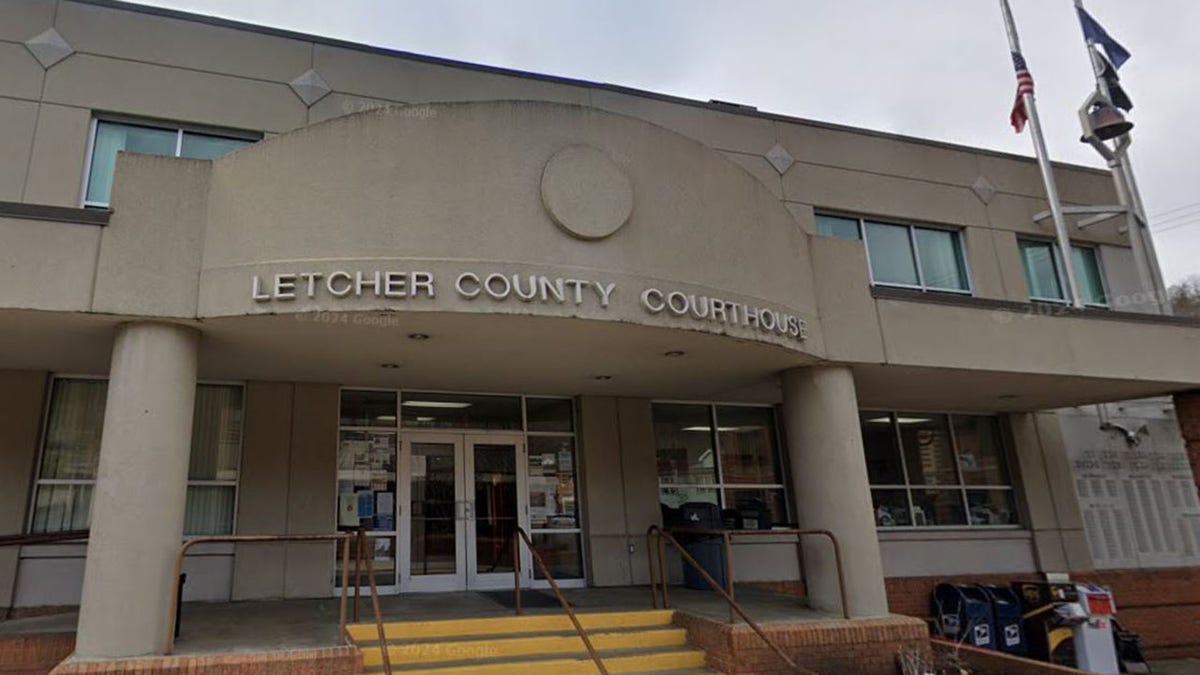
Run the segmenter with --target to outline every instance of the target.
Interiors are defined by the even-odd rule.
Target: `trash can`
[[[1020,599],[1010,587],[995,585],[979,585],[991,604],[994,627],[996,632],[994,638],[997,650],[1019,655],[1025,655],[1027,650],[1022,623],[1023,619]]]
[[[943,636],[975,647],[996,648],[995,631],[990,600],[981,588],[976,586],[943,583],[936,586],[934,593],[934,606],[939,628]]]
[[[723,542],[722,537],[699,535],[680,536],[680,543],[686,551],[723,589],[726,585],[726,580]],[[722,514],[718,505],[704,502],[685,502],[679,509],[682,528],[717,529],[722,528]],[[688,589],[703,590],[712,590],[710,586],[699,572],[687,562],[683,563],[684,584]]]

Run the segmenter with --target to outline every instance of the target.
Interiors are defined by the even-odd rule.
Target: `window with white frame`
[[[660,503],[664,513],[664,522],[669,525],[675,520],[673,516],[683,504],[690,502],[711,503],[723,508],[767,513],[771,523],[789,523],[782,465],[773,409],[769,407],[680,403],[653,403],[653,416],[658,470]]]
[[[928,291],[971,293],[971,287],[961,230],[895,223],[840,215],[818,214],[815,221],[820,235],[865,241],[872,281],[874,285],[913,288]]]
[[[53,382],[33,500],[29,531],[36,534],[88,529],[92,496],[96,478],[108,380],[92,378],[55,378]],[[198,384],[196,392],[186,503],[184,533],[190,535],[228,534],[233,531],[242,434],[243,391],[240,385]]]
[[[879,528],[958,526],[1018,526],[1019,522],[1013,486],[1005,454],[999,419],[989,415],[943,414],[862,411],[860,419],[876,524]]]
[[[1045,302],[1067,302],[1064,279],[1065,271],[1057,244],[1048,240],[1021,238],[1018,242],[1030,299]],[[1108,308],[1108,302],[1099,253],[1095,247],[1072,243],[1072,262],[1081,300],[1088,306]]]
[[[84,207],[108,207],[117,153],[122,151],[197,159],[215,159],[260,139],[259,135],[237,132],[210,132],[153,122],[129,122],[96,118],[93,125],[83,202]]]

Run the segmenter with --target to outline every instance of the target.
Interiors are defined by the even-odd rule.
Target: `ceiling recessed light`
[[[663,356],[673,358],[685,356],[685,352],[682,350],[672,350],[664,353]]]
[[[410,333],[408,336],[409,339],[420,341],[428,340],[430,336],[428,334],[420,333]]]
[[[472,406],[470,402],[451,401],[427,400],[406,400],[402,402],[402,407],[441,409],[464,409]]]
[[[382,363],[379,367],[386,369],[395,369],[400,368],[400,363],[395,363],[390,362],[386,363]]]
[[[594,380],[603,381],[611,380],[613,376],[609,375],[597,375],[592,377]]]

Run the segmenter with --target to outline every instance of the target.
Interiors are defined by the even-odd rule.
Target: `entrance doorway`
[[[510,589],[512,585],[515,527],[522,526],[561,587],[586,586],[581,521],[578,505],[575,417],[573,400],[563,397],[475,394],[359,388],[341,389],[337,475],[337,527],[343,531],[364,528],[373,541],[370,549],[377,587],[383,593]],[[519,547],[523,586],[544,587],[549,584],[534,567],[527,547]],[[336,593],[341,579],[333,580]]]
[[[527,496],[524,471],[517,470],[526,464],[523,434],[453,434],[412,432],[404,434],[400,460],[400,590],[405,591],[439,591],[512,588],[514,539],[518,525],[526,528]],[[523,560],[522,569],[527,572],[530,567]]]

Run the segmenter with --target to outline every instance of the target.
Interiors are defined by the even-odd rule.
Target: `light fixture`
[[[592,377],[594,380],[603,381],[607,381],[612,379],[612,375],[597,375]]]
[[[663,356],[670,358],[675,358],[684,356],[685,352],[682,350],[672,350],[664,353]]]
[[[423,423],[436,421],[436,418],[431,416],[419,416],[414,420],[419,423]]]
[[[428,340],[430,336],[424,333],[410,333],[407,337],[413,340],[420,341]]]
[[[908,417],[898,416],[895,421],[899,424],[914,424],[927,423],[931,421],[929,418],[919,417]],[[887,416],[882,416],[866,420],[867,423],[891,423],[891,418]]]
[[[407,400],[402,402],[402,406],[414,408],[449,409],[462,409],[470,407],[473,404],[465,402],[445,401],[415,400]]]
[[[386,369],[395,369],[400,368],[400,363],[388,362],[380,364],[380,367]]]

